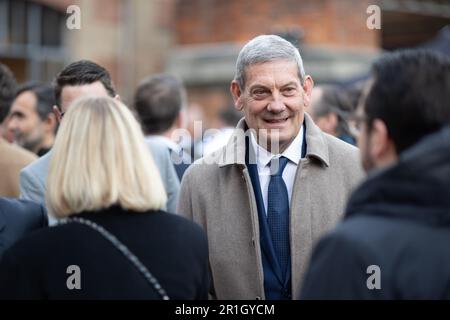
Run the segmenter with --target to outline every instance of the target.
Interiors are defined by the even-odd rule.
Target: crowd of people
[[[180,139],[186,131],[187,94],[182,82],[170,74],[151,75],[139,84],[129,107],[122,103],[107,69],[89,60],[74,61],[57,74],[52,85],[28,83],[18,87],[9,68],[0,64],[0,299],[260,299],[281,300],[304,299],[381,299],[450,298],[447,282],[450,277],[450,251],[446,245],[450,215],[450,107],[450,58],[427,50],[408,50],[386,53],[373,64],[371,77],[355,92],[328,86],[315,86],[296,47],[277,35],[260,35],[245,44],[237,57],[235,75],[229,87],[236,111],[223,114],[223,126],[217,136],[209,138],[209,151],[195,161]],[[243,115],[234,128],[228,119]]]

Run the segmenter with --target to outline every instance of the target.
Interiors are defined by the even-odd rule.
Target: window
[[[0,60],[11,68],[19,82],[31,80],[36,81],[51,81],[55,74],[53,70],[58,70],[63,66],[65,54],[63,43],[65,13],[37,2],[22,0],[0,0]]]

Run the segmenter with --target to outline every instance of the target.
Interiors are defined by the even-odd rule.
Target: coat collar
[[[220,158],[218,163],[220,168],[221,167],[235,164],[245,166],[245,136],[248,128],[243,117],[238,123],[234,131],[225,148],[224,152]],[[306,156],[307,158],[312,157],[317,159],[327,166],[329,166],[329,158],[328,147],[326,142],[324,133],[315,125],[311,117],[305,111],[304,116],[304,125],[306,125],[306,135],[307,149]]]

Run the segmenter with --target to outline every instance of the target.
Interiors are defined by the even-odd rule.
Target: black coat
[[[98,232],[85,225],[74,223],[59,225],[36,232],[18,242],[6,252],[0,267],[0,299],[159,299],[157,293],[145,280],[142,274],[109,242]],[[208,252],[206,236],[200,227],[182,217],[162,212],[126,212],[117,206],[97,212],[85,212],[74,216],[91,220],[103,227],[128,247],[157,279],[171,299],[207,299],[209,282],[208,265]],[[67,280],[75,273],[67,268],[73,265],[80,267],[81,289],[68,289]]]
[[[4,251],[21,238],[32,231],[48,226],[48,220],[46,211],[43,206],[28,200],[20,200],[16,199],[0,198],[0,261]]]
[[[352,196],[349,202],[344,221],[332,232],[321,240],[315,248],[304,283],[301,298],[306,299],[450,299],[450,127],[426,138],[402,154],[397,164],[368,178]],[[373,265],[378,266],[380,270],[371,269]],[[380,280],[377,284],[377,274]]]

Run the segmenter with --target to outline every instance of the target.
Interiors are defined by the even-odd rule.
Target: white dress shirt
[[[252,132],[251,137],[251,143],[256,155],[256,159],[260,185],[261,189],[261,193],[263,198],[265,211],[267,216],[268,192],[268,188],[271,175],[270,164],[271,160],[283,156],[289,159],[289,160],[283,172],[282,176],[287,188],[289,200],[289,206],[290,206],[294,182],[296,171],[301,158],[303,139],[303,125],[302,125],[296,137],[285,151],[280,154],[273,154],[262,147],[258,144]]]

